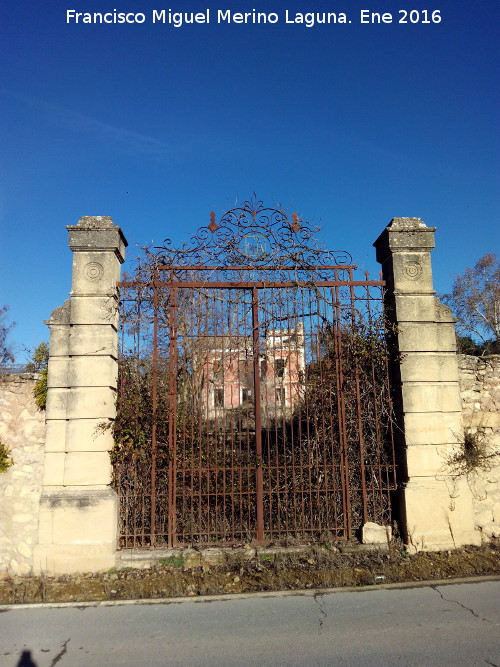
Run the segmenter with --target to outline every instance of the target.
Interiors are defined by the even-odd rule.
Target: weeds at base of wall
[[[12,453],[10,448],[5,445],[0,441],[0,473],[6,472],[14,463],[13,459],[11,455]]]
[[[181,568],[185,565],[186,559],[182,557],[176,556],[172,556],[164,558],[160,558],[158,562],[160,565],[166,567]]]
[[[260,552],[249,558],[244,553],[241,558],[236,555],[219,564],[203,563],[196,566],[179,566],[169,559],[161,559],[148,569],[116,567],[105,573],[52,576],[0,576],[0,604],[10,604],[34,602],[64,602],[145,599],[275,591],[300,590],[373,585],[478,576],[494,576],[500,574],[500,553],[498,540],[479,547],[465,547],[455,550],[410,554],[401,542],[393,541],[388,549],[361,550],[349,545],[341,546],[315,545],[299,551],[283,552],[269,559],[262,558]]]

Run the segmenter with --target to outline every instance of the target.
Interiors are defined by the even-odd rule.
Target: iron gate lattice
[[[232,210],[200,231],[187,246],[173,251],[167,242],[132,279],[121,282],[121,347],[118,410],[115,426],[114,485],[120,498],[121,546],[163,546],[275,541],[332,541],[350,538],[365,521],[391,522],[391,493],[396,483],[381,281],[359,280],[349,254],[312,248],[312,230],[293,214],[291,222],[282,210],[265,208],[260,201],[251,200]]]

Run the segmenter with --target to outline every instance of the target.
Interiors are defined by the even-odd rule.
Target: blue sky
[[[494,1],[444,0],[433,5],[419,0],[332,3],[300,1],[219,3],[209,0],[163,5],[152,2],[54,1],[47,3],[6,1],[1,10],[1,179],[0,202],[1,252],[0,305],[9,304],[9,319],[17,321],[10,337],[22,362],[24,349],[49,338],[43,320],[66,299],[70,288],[71,259],[65,226],[76,223],[82,215],[109,215],[124,229],[132,258],[136,245],[169,237],[178,243],[208,223],[211,209],[220,214],[255,193],[267,203],[278,203],[323,228],[320,237],[327,247],[347,249],[364,269],[377,273],[372,243],[393,216],[415,216],[438,228],[433,261],[436,290],[449,291],[453,275],[498,246],[498,48],[495,43],[498,8]],[[131,11],[147,15],[144,24],[117,25],[66,24],[66,9],[82,12]],[[211,23],[178,27],[151,23],[152,9],[196,12],[211,8]],[[280,20],[274,25],[216,24],[216,10],[277,12]],[[285,23],[285,8],[290,14],[328,11],[345,12],[352,23],[307,26]],[[440,10],[441,23],[399,24],[400,10]],[[393,24],[359,24],[360,9],[393,13]]]

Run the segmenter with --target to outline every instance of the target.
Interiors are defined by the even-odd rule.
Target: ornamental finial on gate
[[[294,233],[297,233],[301,227],[299,223],[299,218],[296,212],[292,213],[292,223],[291,228]]]
[[[215,232],[219,227],[215,221],[215,212],[211,210],[210,217],[211,222],[208,226],[208,228],[212,233],[216,233]]]

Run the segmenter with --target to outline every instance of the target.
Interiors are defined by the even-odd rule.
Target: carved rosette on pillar
[[[46,417],[46,449],[39,524],[39,542],[35,552],[35,572],[59,573],[101,571],[115,565],[117,526],[117,501],[115,492],[110,488],[111,467],[108,453],[113,444],[111,431],[98,428],[104,423],[114,418],[117,380],[118,318],[117,285],[127,243],[121,230],[109,216],[88,217],[80,218],[78,225],[68,226],[69,246],[73,252],[72,287],[71,298],[53,312],[47,323],[50,329],[50,347]]]
[[[437,550],[458,547],[464,544],[480,544],[481,538],[474,526],[472,495],[466,483],[451,476],[447,461],[463,440],[463,431],[454,322],[451,311],[436,298],[433,286],[430,253],[435,246],[434,237],[435,228],[429,227],[419,218],[394,218],[374,244],[387,286],[385,299],[386,313],[395,326],[395,354],[392,363],[392,383],[398,424],[396,428],[399,472],[401,525],[406,543],[415,549]]]

